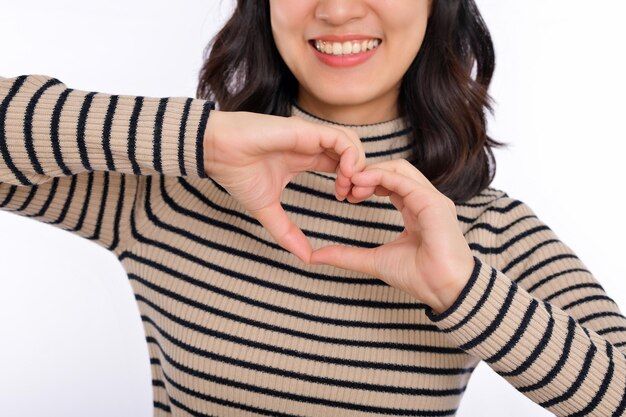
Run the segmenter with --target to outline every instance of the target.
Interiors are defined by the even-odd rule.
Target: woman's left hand
[[[408,293],[431,307],[436,314],[444,311],[452,304],[468,281],[474,266],[473,256],[458,224],[455,204],[447,197],[439,192],[423,174],[406,160],[395,160],[371,165],[352,177],[353,186],[347,200],[353,203],[361,202],[373,195],[388,196],[391,202],[402,214],[405,229],[394,241],[369,249],[332,245],[313,251],[310,263],[330,265],[375,276],[390,285]]]

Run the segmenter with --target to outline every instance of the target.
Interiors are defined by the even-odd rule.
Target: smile
[[[317,40],[312,40],[311,44],[318,52],[329,55],[340,56],[359,54],[377,48],[381,41],[378,39],[367,39],[363,40],[356,40],[341,42],[336,42]]]

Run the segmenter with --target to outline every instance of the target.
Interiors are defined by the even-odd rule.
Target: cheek
[[[270,20],[271,28],[275,44],[284,61],[289,64],[297,59],[297,52],[296,47],[303,37],[302,29],[304,26],[307,9],[304,4],[291,0],[270,0]],[[307,4],[307,1],[302,2]]]
[[[422,46],[427,26],[428,10],[426,6],[418,8],[408,8],[393,14],[389,19],[385,26],[389,41],[390,52],[394,60],[403,66],[405,71],[418,53]]]

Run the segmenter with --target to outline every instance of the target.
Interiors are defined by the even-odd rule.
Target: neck
[[[344,124],[321,118],[317,115],[314,115],[299,107],[297,103],[293,103],[291,107],[291,116],[297,116],[310,122],[323,124],[333,126],[340,126],[347,127],[358,135],[367,157],[368,163],[374,163],[394,159],[407,159],[412,158],[414,146],[412,131],[404,118],[400,117],[390,120],[378,123],[360,124]]]
[[[380,100],[367,103],[362,103],[357,106],[349,104],[331,104],[322,102],[307,94],[300,94],[297,99],[297,105],[303,110],[322,119],[340,124],[349,125],[366,125],[382,123],[398,118],[399,114],[397,100],[386,100],[382,104]]]

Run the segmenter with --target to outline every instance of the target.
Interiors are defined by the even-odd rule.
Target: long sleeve
[[[523,394],[557,416],[625,416],[626,401],[626,320],[613,300],[607,295],[602,286],[570,248],[522,202],[505,196],[489,211],[495,220],[477,225],[493,234],[494,247],[473,245],[475,265],[469,281],[453,305],[439,315],[428,309],[427,316],[462,349],[485,362]],[[488,257],[496,260],[492,266],[485,261]]]
[[[105,94],[70,89],[57,79],[39,75],[26,75],[13,78],[0,78],[0,209],[46,222],[89,239],[115,252],[123,247],[130,238],[130,217],[135,215],[148,175],[194,176],[206,178],[203,166],[203,135],[213,102],[189,98],[156,98]]]

